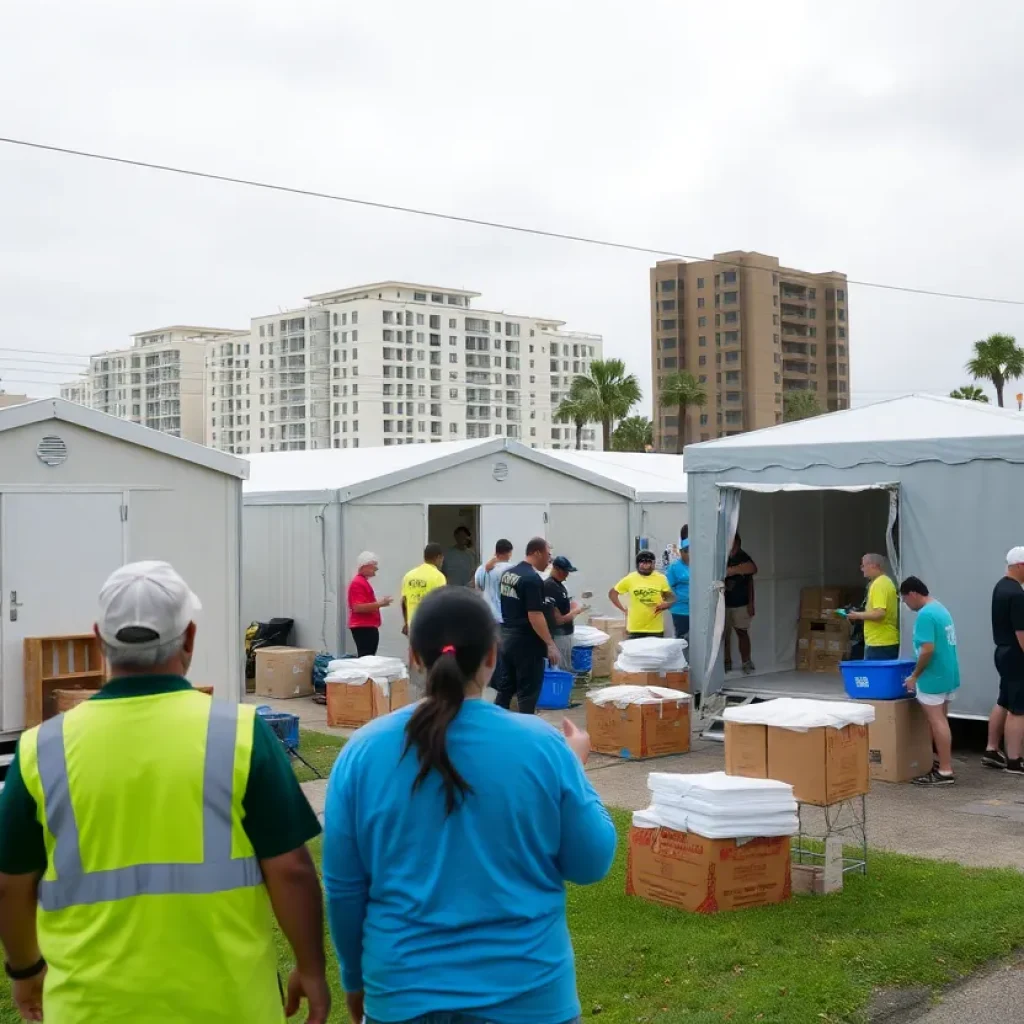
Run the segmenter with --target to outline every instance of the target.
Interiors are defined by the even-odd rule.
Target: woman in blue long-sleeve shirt
[[[429,671],[426,700],[366,725],[348,743],[332,772],[327,795],[323,864],[330,927],[353,1020],[377,1024],[431,1024],[436,1019],[459,1024],[569,1024],[580,1017],[573,953],[566,919],[564,882],[587,884],[602,880],[611,866],[616,840],[613,824],[583,771],[590,738],[567,722],[561,732],[534,716],[513,715],[480,699],[495,664],[496,642],[493,614],[479,595],[460,588],[443,588],[427,596],[417,610],[410,639],[413,654]]]

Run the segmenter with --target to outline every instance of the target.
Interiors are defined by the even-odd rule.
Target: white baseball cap
[[[357,562],[357,568],[361,568],[365,566],[373,564],[374,565],[378,564],[378,558],[373,552],[365,551],[359,554]]]
[[[1024,546],[1015,546],[1007,553],[1006,562],[1008,566],[1024,564]]]
[[[144,651],[181,637],[202,607],[200,601],[170,564],[162,561],[140,561],[122,566],[107,579],[100,591],[98,630],[104,642],[114,648]]]

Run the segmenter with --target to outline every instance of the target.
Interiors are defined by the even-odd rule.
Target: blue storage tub
[[[577,673],[586,673],[592,671],[593,652],[593,648],[589,647],[572,647],[571,666],[572,670]]]
[[[540,695],[538,699],[537,708],[550,710],[564,709],[569,706],[572,688],[574,684],[574,677],[571,672],[547,667],[545,671]]]
[[[299,716],[287,713],[275,712],[268,706],[262,705],[257,707],[256,711],[272,729],[288,750],[297,750],[299,746]]]
[[[909,658],[895,660],[865,661],[847,661],[839,663],[847,695],[855,699],[888,700],[900,699],[910,695],[903,684],[912,673],[917,661]]]

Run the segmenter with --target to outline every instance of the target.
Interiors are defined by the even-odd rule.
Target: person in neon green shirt
[[[861,561],[861,571],[869,581],[866,606],[864,611],[848,613],[848,619],[864,621],[865,660],[893,660],[899,657],[900,640],[899,623],[899,599],[895,585],[890,577],[885,574],[885,558],[878,554],[865,554]]]
[[[416,610],[423,598],[434,589],[447,585],[447,580],[441,570],[444,559],[443,550],[439,544],[431,543],[426,545],[423,554],[423,563],[405,574],[401,588],[401,603],[404,623],[402,632],[407,635]]]
[[[609,592],[609,599],[615,607],[627,614],[627,632],[630,638],[664,635],[664,611],[674,603],[676,598],[666,577],[661,573],[654,571],[656,559],[652,551],[640,551],[636,560],[637,570],[620,580]],[[629,595],[628,609],[624,608],[620,600],[620,595]]]

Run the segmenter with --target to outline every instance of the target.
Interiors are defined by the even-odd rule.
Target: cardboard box
[[[798,632],[796,666],[798,671],[834,673],[839,673],[839,663],[847,657],[850,640],[850,627],[848,622],[843,618],[823,619],[814,619],[802,618],[798,624]]]
[[[795,863],[791,865],[792,891],[794,895],[800,894],[821,895],[842,891],[844,883],[844,868],[842,839],[834,836],[826,840],[824,853],[820,862],[810,863]]]
[[[797,801],[823,806],[843,801],[868,792],[869,786],[868,753],[868,726],[850,725],[842,729],[819,727],[802,732],[771,726],[767,728],[768,777],[791,784]]]
[[[690,750],[691,716],[689,700],[671,700],[648,704],[632,704],[620,709],[612,703],[599,705],[588,699],[586,707],[586,728],[590,735],[593,748],[597,752],[629,759],[652,757],[686,753]]]
[[[705,914],[770,905],[788,900],[791,894],[791,858],[789,837],[742,840],[710,840],[693,833],[684,833],[666,828],[643,829],[634,826],[630,831],[626,878],[626,893],[665,906]]]
[[[799,618],[804,619],[828,619],[833,617],[836,610],[859,602],[863,595],[862,591],[854,587],[809,587],[801,589]]]
[[[925,774],[930,770],[933,760],[933,749],[931,733],[924,711],[915,698],[892,700],[868,701],[875,709],[875,721],[869,724],[869,768],[870,778],[890,782],[904,782]]]
[[[332,727],[358,728],[372,720],[412,703],[408,678],[385,685],[369,678],[364,684],[326,683],[327,701],[327,724]]]
[[[767,727],[763,725],[738,723],[726,721],[724,725],[725,757],[725,772],[729,775],[751,778],[768,778],[767,741]]]
[[[256,650],[256,681],[255,692],[257,696],[279,699],[286,699],[310,696],[314,691],[312,675],[316,651],[284,646],[269,646]]]
[[[628,685],[657,686],[690,692],[689,671],[685,670],[678,672],[643,672],[635,673],[623,672],[613,667],[611,675],[611,683],[617,685]]]
[[[619,651],[618,646],[620,642],[626,639],[626,620],[621,617],[595,617],[590,619],[590,624],[608,634],[610,638],[608,642],[594,649],[591,674],[595,678],[606,678],[611,676],[614,663],[618,656]]]

